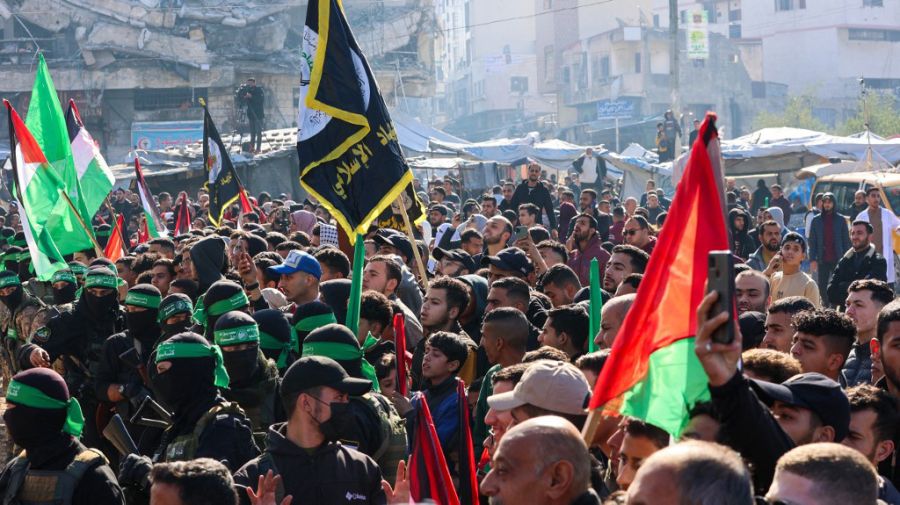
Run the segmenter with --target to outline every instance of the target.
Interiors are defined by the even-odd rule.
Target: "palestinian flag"
[[[365,234],[370,226],[412,182],[413,176],[404,159],[394,127],[371,70],[350,29],[339,0],[311,0],[308,5],[301,46],[300,87],[297,148],[299,156],[301,185],[333,215],[352,242],[358,234]]]
[[[697,402],[709,399],[708,380],[694,350],[694,335],[696,331],[696,309],[704,296],[709,251],[729,249],[719,186],[717,133],[714,114],[708,114],[701,128],[656,247],[649,262],[635,301],[624,321],[605,365],[597,381],[590,405],[591,409],[603,409],[604,413],[632,416],[664,429],[675,437],[679,436],[687,423],[689,410]]]
[[[54,170],[72,204],[61,198],[55,200],[56,206],[43,229],[57,245],[59,251],[65,255],[94,247],[92,232],[81,225],[78,214],[85,223],[90,223],[93,215],[99,207],[88,208],[75,165],[70,134],[50,73],[42,54],[39,61],[25,123],[35,141]],[[111,183],[101,196],[100,203],[111,187]]]
[[[3,100],[8,112],[12,156],[10,157],[15,179],[15,194],[20,210],[20,216],[33,268],[38,279],[42,281],[49,281],[55,271],[68,267],[62,255],[46,229],[48,221],[54,216],[53,212],[61,198],[60,192],[65,190],[65,185],[48,161],[37,142],[8,100]]]
[[[203,153],[204,163],[207,173],[207,179],[206,186],[209,192],[209,220],[215,226],[219,226],[230,206],[241,198],[243,187],[231,161],[228,152],[207,109],[204,106]]]
[[[151,238],[167,237],[168,233],[165,223],[161,217],[143,175],[139,160],[136,156],[135,163],[135,177],[136,189],[140,199],[145,219],[144,229],[142,235]],[[140,244],[147,240],[139,240]]]
[[[98,211],[115,183],[115,178],[100,152],[92,137],[84,126],[74,100],[70,100],[66,116],[66,123],[75,170],[79,183],[81,199],[86,211],[86,221]]]

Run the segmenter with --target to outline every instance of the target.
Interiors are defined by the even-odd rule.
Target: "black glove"
[[[119,483],[124,487],[129,486],[137,488],[141,490],[146,490],[150,488],[149,476],[152,466],[152,461],[148,457],[136,454],[129,454],[121,461],[118,479]]]

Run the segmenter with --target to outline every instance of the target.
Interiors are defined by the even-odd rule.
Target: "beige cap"
[[[490,396],[487,400],[491,409],[504,411],[528,404],[556,413],[575,415],[585,414],[591,393],[589,384],[580,370],[572,364],[560,361],[540,360],[530,365],[513,391]]]

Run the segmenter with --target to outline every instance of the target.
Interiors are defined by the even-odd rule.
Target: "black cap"
[[[739,325],[742,337],[743,350],[754,348],[760,344],[765,333],[765,323],[766,315],[760,312],[752,311],[747,311],[739,316]]]
[[[823,202],[826,199],[830,199],[834,204],[836,201],[835,195],[831,192],[827,192],[822,195]]]
[[[471,273],[475,273],[478,269],[472,257],[466,252],[460,249],[445,250],[437,247],[432,252],[432,256],[439,261],[445,258],[451,261],[459,262]]]
[[[756,380],[750,380],[759,398],[768,405],[778,401],[796,407],[808,409],[817,415],[822,421],[823,425],[831,426],[835,433],[835,442],[839,442],[845,438],[849,432],[850,412],[849,401],[840,384],[821,374],[813,372],[797,374],[781,384],[777,384]]]
[[[524,251],[516,247],[509,247],[498,252],[497,256],[484,256],[481,261],[481,266],[488,266],[492,265],[502,270],[513,271],[520,273],[524,276],[526,276],[533,271],[533,266]]]
[[[316,387],[330,387],[353,396],[360,396],[370,391],[372,387],[371,381],[361,379],[351,378],[338,362],[330,358],[319,356],[308,356],[300,359],[292,364],[285,373],[281,387],[282,395],[297,393]]]
[[[381,229],[374,237],[374,241],[379,245],[386,245],[391,246],[400,251],[400,254],[404,256],[406,261],[408,261],[414,257],[412,245],[408,237],[393,230]]]

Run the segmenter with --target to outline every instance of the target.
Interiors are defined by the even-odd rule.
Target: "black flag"
[[[214,225],[218,227],[229,206],[238,201],[242,190],[242,185],[230,159],[227,148],[223,143],[208,111],[204,106],[203,152],[204,166],[207,173],[207,181],[205,185],[209,193],[209,220]]]
[[[300,179],[302,186],[327,208],[352,240],[357,233],[365,233],[370,225],[403,191],[412,182],[413,176],[405,161],[390,117],[370,68],[355,40],[338,1],[334,0],[310,0],[308,7],[302,45],[298,146],[300,165]],[[416,196],[417,206],[422,207]]]

